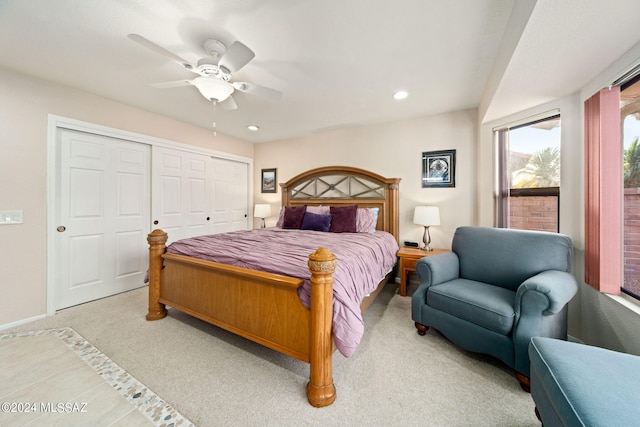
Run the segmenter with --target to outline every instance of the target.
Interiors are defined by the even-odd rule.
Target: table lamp
[[[440,225],[440,219],[439,208],[435,206],[416,206],[414,212],[414,216],[413,221],[415,224],[424,226],[423,242],[425,251],[430,251],[433,249],[430,247],[431,239],[429,229],[430,226],[434,226]]]
[[[256,204],[254,208],[254,217],[257,218],[261,218],[261,228],[265,228],[265,218],[270,217],[271,215],[271,206],[268,204]]]

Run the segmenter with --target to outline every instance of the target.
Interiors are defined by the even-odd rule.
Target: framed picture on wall
[[[271,168],[269,169],[262,169],[261,180],[261,193],[277,193],[277,168]]]
[[[441,151],[422,152],[422,187],[455,187],[455,174],[456,150],[445,150]]]

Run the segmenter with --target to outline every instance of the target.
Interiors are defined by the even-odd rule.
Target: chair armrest
[[[426,284],[428,286],[439,284],[459,277],[459,258],[455,252],[445,252],[435,255],[427,256],[420,259],[416,264],[416,272],[420,279],[420,285]]]
[[[530,363],[528,355],[528,347],[532,337],[541,336],[562,339],[566,339],[567,335],[567,304],[577,292],[578,284],[574,276],[567,272],[556,270],[549,270],[540,273],[524,281],[517,290],[515,300],[515,311],[516,317],[512,334],[515,353],[515,364],[514,369],[529,378],[530,373]]]
[[[438,254],[424,257],[418,260],[416,264],[416,272],[420,279],[420,284],[412,296],[412,319],[418,323],[422,323],[421,308],[426,302],[427,292],[430,286],[434,285],[458,278],[459,274],[459,258],[455,252],[445,252]]]
[[[540,307],[543,315],[554,314],[558,313],[573,297],[577,292],[578,288],[578,284],[574,276],[567,272],[555,270],[549,270],[540,273],[524,281],[517,289],[515,304],[516,313],[522,313],[521,305],[527,298],[527,293],[534,292],[545,295],[547,303],[545,307]]]

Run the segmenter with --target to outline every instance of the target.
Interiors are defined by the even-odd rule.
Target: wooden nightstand
[[[400,260],[400,264],[399,268],[400,272],[400,296],[406,296],[407,285],[407,277],[409,272],[414,271],[417,261],[423,257],[450,251],[447,249],[434,249],[431,251],[427,251],[418,248],[404,246],[400,248],[397,254]]]

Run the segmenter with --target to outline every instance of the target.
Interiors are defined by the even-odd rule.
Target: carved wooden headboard
[[[379,213],[376,229],[387,231],[399,239],[399,185],[401,178],[386,178],[366,170],[352,167],[340,166],[333,166],[313,169],[300,174],[286,182],[280,184],[282,191],[282,206],[315,205],[341,206],[356,205],[360,207],[379,207]]]

